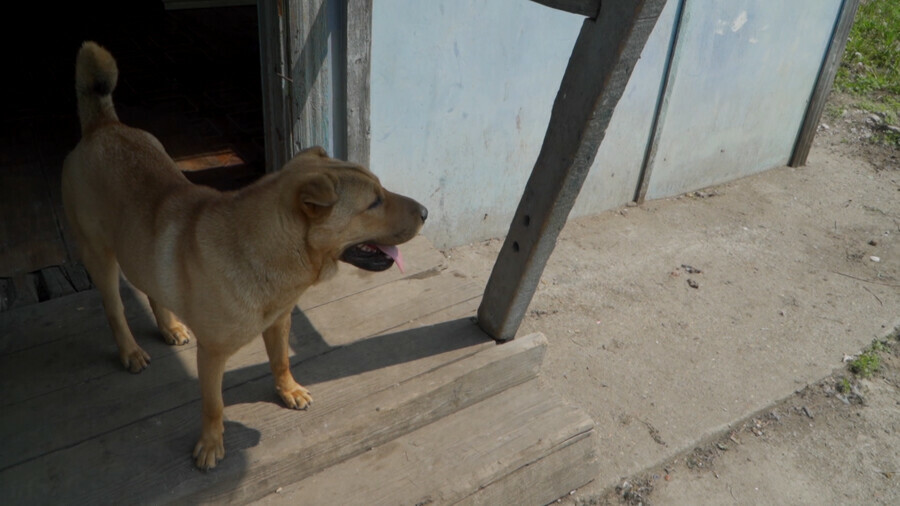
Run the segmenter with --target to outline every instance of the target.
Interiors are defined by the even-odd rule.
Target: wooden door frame
[[[370,153],[370,81],[372,14],[372,0],[259,0],[257,5],[260,47],[260,69],[262,85],[266,172],[278,171],[298,150],[315,145],[327,144],[330,121],[340,125],[334,144],[342,147],[339,152],[332,155],[368,166]],[[328,34],[325,30],[325,6],[330,1],[336,1],[340,23],[338,30],[341,40],[331,48],[343,68],[335,70],[323,56]],[[340,104],[333,114],[328,96],[332,92],[327,81],[319,77],[324,71],[339,81],[334,102]]]

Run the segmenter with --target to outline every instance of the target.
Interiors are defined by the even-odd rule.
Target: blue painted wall
[[[440,248],[505,234],[542,143],[554,99],[583,18],[524,0],[381,0],[374,3],[371,90],[371,166],[388,188],[413,196],[431,209],[424,233]],[[676,194],[783,164],[788,159],[831,32],[841,0],[728,0],[687,0],[681,35],[659,133],[660,144],[649,186],[649,198]],[[669,0],[618,106],[573,215],[592,214],[624,204],[633,198],[649,140],[676,20],[678,1]]]
[[[667,107],[663,111],[657,155],[654,161],[647,198],[656,198],[675,195],[759,172],[788,162],[837,18],[841,0],[730,0],[726,1],[688,0],[685,6],[670,82]]]

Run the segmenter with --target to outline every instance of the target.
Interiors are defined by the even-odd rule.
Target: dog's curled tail
[[[118,120],[111,96],[117,82],[118,72],[115,60],[109,52],[94,42],[88,41],[83,43],[78,53],[76,61],[76,91],[79,116],[83,135],[101,122]]]

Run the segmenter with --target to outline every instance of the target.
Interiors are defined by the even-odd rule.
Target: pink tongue
[[[389,246],[374,244],[374,246],[384,253],[392,258],[401,272],[402,274],[405,269],[402,255],[399,249],[395,246]]]

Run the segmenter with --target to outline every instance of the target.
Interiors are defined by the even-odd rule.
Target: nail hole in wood
[[[512,247],[514,252],[518,252],[519,250],[519,246],[518,242],[513,242]]]
[[[529,226],[530,222],[530,217],[529,215],[525,215],[523,221],[525,227]]]

